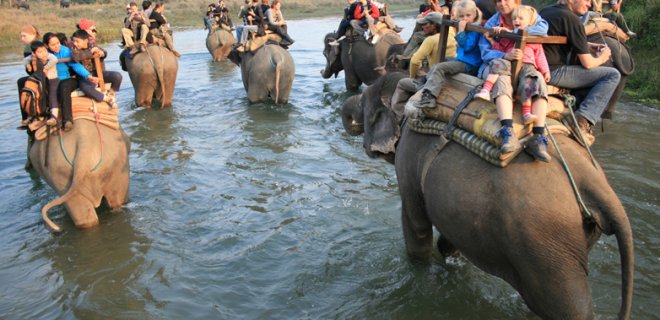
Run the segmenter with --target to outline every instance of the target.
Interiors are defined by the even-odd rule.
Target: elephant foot
[[[437,242],[437,246],[440,253],[443,257],[456,257],[460,255],[459,251],[454,247],[454,245],[449,242],[445,237],[441,235],[438,240]]]

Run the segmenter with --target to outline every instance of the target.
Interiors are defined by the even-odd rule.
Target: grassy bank
[[[75,26],[80,18],[86,18],[94,20],[99,31],[98,37],[101,42],[107,42],[120,39],[126,4],[129,0],[120,1],[116,0],[102,0],[95,4],[73,4],[69,9],[61,9],[58,4],[47,1],[30,1],[30,10],[10,9],[6,7],[0,8],[0,50],[4,51],[23,48],[18,36],[21,26],[32,22],[42,33],[46,31],[57,31],[70,34],[75,30]],[[171,0],[166,2],[165,15],[173,27],[203,28],[203,17],[207,6],[214,0]],[[284,16],[288,19],[298,19],[308,17],[318,17],[332,15],[340,15],[345,4],[344,0],[284,0],[282,9]],[[391,10],[415,8],[420,1],[414,0],[388,0]],[[225,0],[232,14],[232,20],[238,21],[237,15],[243,0]]]
[[[20,27],[30,22],[38,27],[40,31],[58,31],[70,34],[74,31],[77,21],[83,17],[95,20],[99,32],[99,38],[101,42],[117,41],[121,36],[120,32],[125,14],[125,5],[129,0],[98,0],[103,3],[86,5],[74,4],[69,9],[62,9],[57,5],[48,1],[31,0],[31,9],[27,11],[4,7],[0,8],[0,53],[20,52],[22,45],[18,37]],[[627,94],[636,100],[651,104],[660,105],[660,90],[656,89],[655,84],[660,83],[660,57],[656,52],[660,45],[660,20],[650,18],[660,16],[660,10],[655,0],[626,0],[621,12],[625,15],[630,26],[639,36],[628,42],[636,61],[636,71],[629,79],[626,89]],[[203,28],[202,18],[207,6],[212,0],[168,0],[165,13],[173,27]],[[286,19],[295,19],[333,15],[340,15],[345,2],[341,0],[284,0],[282,9]],[[414,9],[420,4],[422,0],[388,0],[391,10]],[[234,19],[238,21],[236,15],[243,0],[226,0]],[[522,0],[539,8],[555,2],[555,0]]]

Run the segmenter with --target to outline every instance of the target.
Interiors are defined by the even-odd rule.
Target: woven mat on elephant
[[[452,133],[451,139],[490,163],[499,167],[505,167],[522,152],[522,148],[513,155],[503,160],[500,159],[500,154],[499,147],[483,139],[472,133],[460,128],[456,128]],[[410,129],[418,133],[434,135],[441,135],[444,127],[446,123],[438,120],[428,119],[409,119],[406,123]],[[569,131],[560,123],[553,119],[547,119],[548,128],[552,134],[560,134],[569,135]],[[530,133],[519,140],[523,144],[531,137]]]
[[[263,46],[268,42],[274,42],[279,43],[282,41],[282,37],[276,34],[271,31],[266,31],[266,35],[258,37],[254,36],[251,40],[248,40],[245,46],[245,51],[255,52],[255,51]]]
[[[584,25],[586,34],[589,35],[594,34],[600,32],[618,39],[620,41],[625,43],[630,38],[628,34],[622,30],[613,22],[606,18],[590,18]]]
[[[118,115],[118,109],[111,107],[107,102],[97,102],[90,98],[86,97],[77,97],[72,99],[72,109],[74,122],[76,120],[83,119],[95,122],[97,121],[101,124],[116,130],[119,128]]]
[[[464,74],[458,74],[449,79],[443,86],[436,103],[436,108],[420,110],[414,107],[413,103],[421,98],[421,90],[411,97],[406,105],[406,115],[410,118],[420,117],[434,119],[445,122],[449,121],[454,114],[455,108],[475,86],[479,86],[483,81],[477,78]],[[480,99],[474,99],[463,111],[458,118],[456,125],[461,128],[476,135],[494,145],[498,145],[497,132],[501,127],[494,104]],[[514,130],[519,139],[531,132],[532,124],[524,125],[522,117],[520,104],[516,103],[513,114]],[[555,96],[549,96],[548,116],[555,119],[559,119],[569,110],[565,108],[565,101]],[[556,95],[558,89],[554,87],[548,90]]]
[[[97,102],[90,98],[82,96],[75,97],[72,97],[72,110],[74,122],[81,119],[88,120],[94,122],[98,121],[98,123],[116,130],[119,128],[118,115],[118,109],[114,109],[107,102]],[[59,128],[54,126],[47,126],[46,123],[47,117],[41,117],[31,122],[29,126],[30,130],[35,132],[35,139],[42,140],[47,137],[50,130],[50,135],[55,135],[59,134]]]

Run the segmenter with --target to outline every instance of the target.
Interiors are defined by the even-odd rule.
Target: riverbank
[[[99,31],[99,42],[104,43],[117,41],[122,37],[120,32],[125,14],[126,1],[111,0],[107,3],[83,5],[74,3],[69,9],[63,9],[53,3],[32,3],[29,11],[16,9],[0,8],[0,55],[20,52],[22,45],[18,38],[20,27],[31,22],[43,31],[56,31],[72,34],[80,17],[85,17],[94,20]],[[660,45],[660,23],[655,19],[647,19],[643,17],[654,16],[660,12],[655,2],[644,1],[639,3],[629,2],[622,9],[631,27],[638,33],[638,37],[628,41],[636,61],[636,72],[629,78],[626,88],[626,94],[638,102],[660,106],[660,91],[656,90],[655,84],[660,82],[660,57],[655,52]],[[165,14],[174,28],[203,28],[202,17],[210,0],[193,0],[189,1],[173,0],[166,4]],[[333,0],[317,0],[313,1],[299,0],[286,0],[282,8],[284,16],[288,19],[297,19],[340,15],[345,1]],[[414,0],[390,0],[390,11],[415,10],[421,2]],[[242,0],[227,0],[234,21],[238,21],[237,15]],[[541,7],[552,1],[546,0],[530,0],[533,5]]]
[[[30,23],[38,27],[39,31],[57,31],[72,34],[80,17],[94,20],[99,31],[98,38],[101,43],[116,41],[121,38],[121,31],[126,11],[125,6],[128,1],[111,0],[107,4],[72,4],[70,8],[64,9],[53,3],[32,3],[29,10],[0,8],[0,54],[22,48],[18,36],[21,26]],[[204,28],[203,17],[207,7],[211,0],[194,0],[188,1],[174,0],[166,3],[164,14],[174,28]],[[287,0],[281,8],[286,19],[295,19],[341,15],[345,2],[336,0],[317,0],[313,1],[299,0]],[[390,2],[390,11],[409,10],[417,9],[418,3],[414,0],[395,0]],[[227,0],[233,22],[239,22],[237,15],[243,0]]]

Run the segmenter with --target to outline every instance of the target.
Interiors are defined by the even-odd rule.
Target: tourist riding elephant
[[[128,72],[135,91],[135,102],[138,107],[151,108],[153,99],[159,100],[161,108],[167,108],[172,106],[172,101],[178,70],[178,62],[174,54],[166,48],[156,45],[148,45],[145,51],[137,53],[132,59],[127,58],[125,52],[121,55],[125,62],[126,68]]]
[[[236,41],[233,35],[229,32],[223,29],[219,28],[214,31],[207,36],[206,41],[206,47],[213,57],[213,61],[218,61],[226,59]]]
[[[246,91],[249,102],[253,103],[266,101],[270,97],[277,104],[287,104],[291,90],[295,73],[295,67],[293,59],[288,51],[276,44],[268,44],[261,47],[254,52],[240,52],[233,50],[229,56],[230,60],[241,67],[242,80]]]
[[[330,33],[325,36],[324,41],[324,49],[323,53],[326,59],[326,66],[320,73],[324,79],[328,79],[333,75],[336,77],[339,72],[344,70],[345,76],[345,84],[347,90],[357,90],[363,82],[368,85],[372,84],[382,73],[378,67],[384,67],[389,48],[393,45],[403,43],[403,40],[395,32],[388,32],[383,34],[375,46],[361,36],[353,35],[348,35],[344,40],[340,41],[338,46],[333,46],[328,43],[338,38],[336,33]]]
[[[602,167],[596,168],[591,162],[585,149],[573,139],[561,134],[554,135],[570,169],[581,199],[594,218],[583,218],[581,208],[556,150],[550,146],[549,151],[553,158],[550,163],[537,162],[523,152],[505,168],[494,166],[457,143],[442,144],[439,136],[415,133],[405,124],[400,128],[395,114],[380,102],[378,88],[367,88],[362,95],[365,151],[372,157],[394,158],[402,205],[402,226],[407,251],[410,256],[425,260],[431,256],[433,243],[433,226],[439,231],[438,249],[445,256],[458,251],[479,268],[503,279],[517,290],[530,309],[544,319],[593,319],[592,299],[588,281],[588,253],[602,233],[616,236],[619,248],[622,277],[622,303],[618,318],[625,319],[629,316],[632,300],[634,261],[632,230],[625,211],[619,199],[608,183]]]
[[[77,228],[91,228],[99,223],[98,217],[95,210],[104,198],[110,208],[120,207],[127,202],[129,187],[129,162],[130,140],[121,128],[115,129],[84,119],[76,119],[72,131],[61,133],[61,136],[52,135],[43,140],[35,140],[29,148],[29,159],[33,167],[42,178],[61,196],[42,207],[42,217],[49,228],[55,232],[60,232],[61,228],[50,220],[47,215],[49,209],[63,203]]]
[[[606,43],[611,51],[611,58],[601,66],[615,67],[621,74],[621,79],[619,83],[611,97],[607,107],[601,116],[603,119],[611,119],[616,107],[617,103],[623,94],[624,89],[627,79],[635,70],[635,63],[629,48],[612,36],[597,34],[588,35],[588,41],[596,43]],[[573,93],[578,97],[579,101],[589,91],[581,92],[579,90]]]

